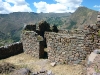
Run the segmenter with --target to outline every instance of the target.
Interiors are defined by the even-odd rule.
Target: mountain
[[[60,28],[67,29],[73,29],[80,28],[82,29],[85,24],[92,24],[96,22],[97,13],[99,12],[92,10],[85,7],[80,7],[73,13],[42,13],[26,12],[16,12],[8,14],[0,14],[0,32],[1,30],[0,35],[1,35],[0,37],[1,41],[3,39],[4,42],[4,40],[9,41],[10,39],[10,42],[15,42],[20,40],[20,37],[21,31],[23,28],[25,24],[29,24],[33,23],[34,24],[38,24],[39,21],[44,20],[48,22],[49,23],[51,24],[49,25],[54,25],[54,24]],[[4,39],[2,38],[2,37],[8,37]],[[2,31],[3,33],[3,34],[1,33]]]
[[[77,28],[82,29],[84,25],[92,24],[96,23],[96,22],[98,11],[96,11],[89,9],[86,7],[79,7],[70,17],[69,21],[67,22],[68,26],[65,28],[70,29],[76,29]]]
[[[35,24],[36,22],[36,25],[39,21],[44,20],[45,20],[49,23],[53,25],[54,24],[58,26],[61,25],[63,25],[63,21],[62,18],[67,18],[72,14],[68,13],[41,13],[27,12],[13,12],[15,13],[5,14],[0,14],[0,31],[4,33],[5,35],[10,36],[10,40],[11,39],[15,42],[20,40],[20,37],[21,31],[23,28],[25,24],[33,24],[31,23]]]
[[[4,33],[0,31],[0,46],[7,44],[9,44],[13,42],[13,41],[9,35],[7,35]]]
[[[6,35],[2,32],[0,30],[0,41],[2,39],[6,39],[7,37],[7,35]]]

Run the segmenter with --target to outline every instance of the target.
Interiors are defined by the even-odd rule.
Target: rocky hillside
[[[85,7],[79,7],[70,17],[69,21],[67,22],[68,26],[65,28],[72,29],[77,28],[82,29],[84,25],[91,24],[97,23],[96,22],[97,14],[98,12],[87,8]]]

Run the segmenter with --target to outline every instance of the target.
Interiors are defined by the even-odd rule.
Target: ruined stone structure
[[[51,32],[47,32],[46,31],[45,36],[47,40],[48,54],[48,59],[52,62],[56,62],[61,64],[65,64],[63,63],[68,64],[78,64],[80,61],[85,59],[87,54],[87,51],[85,51],[84,44],[85,43],[84,40],[84,35],[77,35],[79,34],[74,35],[57,33]]]
[[[48,58],[50,61],[51,62],[57,62],[59,64],[77,64],[79,63],[86,58],[87,55],[91,53],[94,49],[99,49],[100,47],[100,29],[99,31],[100,27],[99,20],[98,18],[100,17],[97,17],[97,22],[96,24],[92,24],[85,27],[84,30],[75,30],[71,31],[65,30],[60,30],[56,32],[57,31],[53,32],[51,31],[53,30],[50,30],[49,24],[45,22],[39,23],[40,24],[39,26],[39,30],[35,30],[36,25],[31,25],[31,27],[35,29],[32,30],[33,29],[29,30],[31,29],[26,30],[24,29],[21,36],[21,40],[23,44],[23,48],[25,53],[29,54],[37,58],[44,58],[45,54],[44,48],[47,47],[48,51],[47,50]],[[99,12],[98,15],[100,15]],[[45,29],[46,28],[48,29]]]
[[[32,56],[37,57],[35,58],[39,58],[43,57],[44,53],[44,48],[45,47],[40,45],[42,44],[43,45],[43,41],[42,43],[43,39],[40,35],[39,37],[36,32],[32,31],[23,31],[21,40],[23,40],[22,43],[23,41],[23,46],[24,52],[31,55]],[[43,47],[43,48],[42,49],[42,47]],[[40,54],[39,55],[39,53],[40,53]]]
[[[88,46],[92,48],[92,50],[96,49],[100,49],[100,24],[97,16],[97,23],[95,24],[88,25],[86,29],[84,30],[87,31],[85,38],[85,41],[88,42],[84,44],[90,45]],[[98,14],[99,16],[99,13]]]
[[[44,49],[45,43],[44,39],[45,41],[44,36],[44,32],[45,32],[44,28],[45,30],[47,26],[47,30],[45,31],[49,31],[49,26],[47,22],[41,22],[39,26],[39,30],[36,30],[36,27],[35,29],[36,25],[30,25],[25,28],[24,29],[21,35],[21,40],[23,43],[23,48],[25,53],[30,54],[30,55],[35,57],[38,58],[44,58],[45,54]],[[30,31],[31,30],[26,30],[27,28],[31,28],[29,27],[35,28],[34,30]],[[43,28],[42,26],[43,24]]]

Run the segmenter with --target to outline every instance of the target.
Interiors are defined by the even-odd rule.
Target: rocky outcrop
[[[9,75],[55,75],[51,72],[53,71],[51,71],[44,70],[36,72],[32,72],[28,69],[26,68],[22,68],[18,70],[16,70],[12,73]]]
[[[98,50],[94,50],[94,52],[93,52],[88,56],[87,65],[87,75],[100,75],[100,49]]]
[[[7,74],[13,72],[16,68],[16,66],[12,64],[4,62],[3,64],[0,64],[0,74]]]
[[[16,70],[12,73],[9,75],[30,75],[30,73],[31,73],[29,69],[25,68],[20,68],[22,69]]]

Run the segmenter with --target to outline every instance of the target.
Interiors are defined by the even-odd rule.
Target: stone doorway
[[[41,58],[46,59],[48,59],[48,53],[43,49],[47,48],[46,40],[42,41],[40,41],[39,44],[39,56],[40,60]]]

